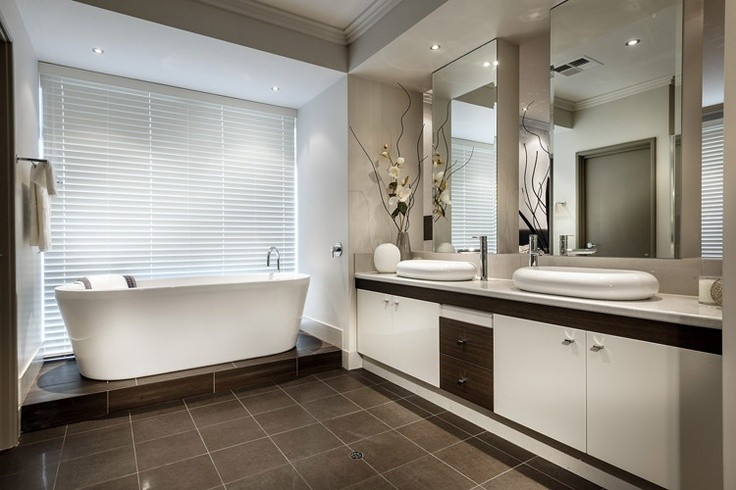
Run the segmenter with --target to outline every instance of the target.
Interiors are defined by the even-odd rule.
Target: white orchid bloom
[[[404,157],[398,157],[396,160],[396,164],[398,165],[402,165],[405,161]]]
[[[451,205],[452,204],[450,198],[450,196],[448,191],[444,191],[440,194],[439,199],[439,201],[447,205]]]
[[[388,174],[394,179],[398,179],[398,178],[400,174],[400,170],[398,166],[390,166],[388,170]]]
[[[398,203],[398,198],[395,196],[393,196],[389,198],[388,202],[389,206],[396,206]]]
[[[443,179],[444,175],[444,171],[441,171],[433,173],[433,180],[435,184],[438,184]]]
[[[410,198],[412,191],[411,187],[399,186],[396,191],[396,194],[400,202],[405,202]]]

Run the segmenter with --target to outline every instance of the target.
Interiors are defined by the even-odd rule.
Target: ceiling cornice
[[[376,0],[344,29],[339,28],[292,13],[260,2],[256,0],[195,0],[201,3],[223,10],[253,19],[278,26],[323,40],[345,46],[352,42],[365,32],[402,1],[400,0]]]
[[[622,88],[609,93],[600,95],[583,100],[574,103],[574,110],[577,111],[590,108],[620,99],[665,86],[669,85],[673,79],[672,75],[667,75],[655,79],[643,82],[627,87]]]

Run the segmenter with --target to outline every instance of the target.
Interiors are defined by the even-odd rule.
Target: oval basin
[[[591,299],[610,300],[640,300],[647,299],[655,295],[659,290],[658,280],[652,275],[642,271],[607,269],[542,266],[538,267],[526,267],[516,270],[513,275],[513,281],[515,286],[523,290],[533,292]]]
[[[442,281],[454,281],[473,280],[477,272],[476,266],[468,262],[458,261],[432,260],[409,260],[399,262],[396,267],[396,274],[401,277],[429,280]]]

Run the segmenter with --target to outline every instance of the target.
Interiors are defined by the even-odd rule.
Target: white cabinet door
[[[439,388],[439,304],[395,296],[393,296],[393,367],[414,377]]]
[[[719,356],[625,338],[587,332],[587,446],[589,454],[669,489],[690,488],[706,489],[721,488],[721,360]]]
[[[386,294],[363,290],[357,290],[357,328],[358,338],[357,346],[358,352],[386,364],[391,365],[392,359],[392,317],[393,301],[392,296]]]
[[[538,322],[499,315],[494,315],[494,412],[582,451],[586,449],[586,423],[585,332]]]

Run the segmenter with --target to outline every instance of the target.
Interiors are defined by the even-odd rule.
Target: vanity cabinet
[[[494,315],[494,401],[496,413],[582,451],[586,450],[586,353],[585,349],[586,335],[584,331],[501,315]]]
[[[688,488],[721,488],[720,478],[721,356],[643,341],[494,314],[494,357],[495,409],[496,413],[624,470],[669,489]]]
[[[439,305],[435,303],[370,291],[358,290],[357,297],[358,352],[439,388]]]

